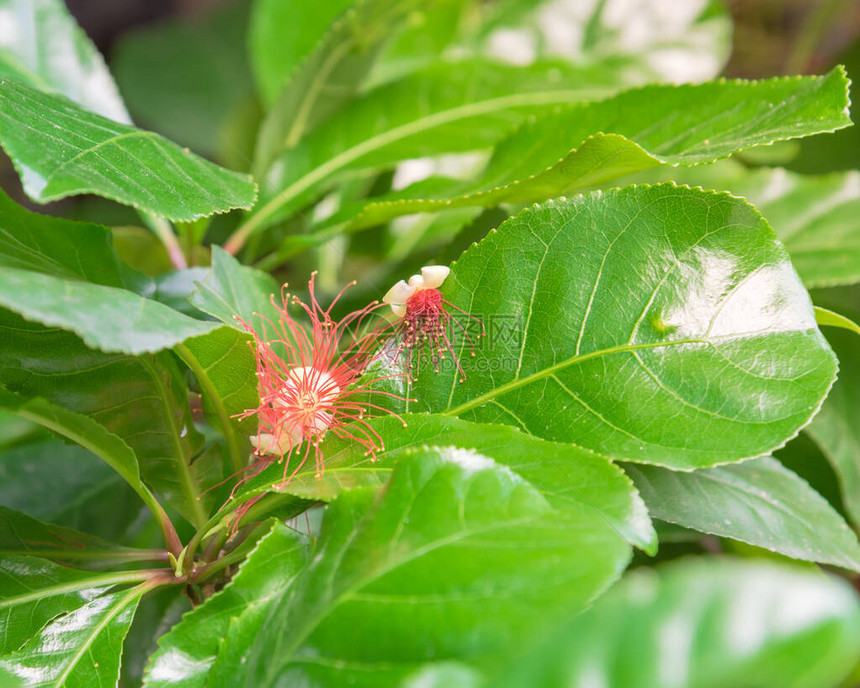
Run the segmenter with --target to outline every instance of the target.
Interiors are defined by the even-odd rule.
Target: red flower
[[[256,358],[260,405],[241,416],[257,415],[260,433],[252,438],[257,454],[269,462],[274,456],[285,463],[282,487],[301,469],[313,450],[318,477],[325,471],[320,444],[328,433],[360,443],[373,460],[384,447],[382,439],[367,421],[379,411],[399,417],[396,413],[372,402],[373,395],[383,395],[403,399],[392,393],[370,388],[374,383],[394,376],[376,378],[362,377],[369,364],[380,355],[382,338],[389,327],[386,322],[359,335],[368,318],[381,305],[374,303],[337,321],[331,317],[331,310],[349,286],[345,287],[324,311],[314,294],[314,272],[309,283],[310,306],[282,291],[280,305],[271,297],[280,317],[277,324],[266,318],[260,332],[242,318],[236,318],[254,338],[253,346]],[[311,323],[309,332],[287,311],[290,301],[305,311]],[[293,453],[300,457],[298,465],[287,475]]]
[[[383,298],[383,302],[390,305],[394,314],[401,319],[394,326],[395,335],[399,340],[398,353],[406,351],[406,366],[412,378],[416,378],[419,371],[421,356],[425,346],[429,345],[429,358],[438,373],[440,361],[445,358],[445,352],[449,352],[460,376],[460,383],[465,380],[465,373],[454,351],[455,335],[459,332],[470,346],[471,356],[475,355],[474,342],[461,322],[449,313],[448,308],[457,311],[480,325],[480,332],[477,337],[485,335],[483,324],[480,320],[445,300],[439,288],[450,273],[450,268],[443,266],[426,266],[421,269],[421,274],[411,276],[408,282],[401,280],[392,287]]]

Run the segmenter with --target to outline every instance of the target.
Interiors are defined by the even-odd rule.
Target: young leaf
[[[378,224],[396,216],[462,206],[492,206],[507,202],[525,202],[568,193],[601,184],[621,176],[660,165],[694,165],[709,163],[754,146],[842,128],[852,124],[847,112],[847,80],[844,70],[838,67],[827,76],[755,81],[721,81],[696,85],[674,86],[654,85],[628,91],[596,103],[586,103],[530,121],[499,143],[491,160],[477,181],[459,182],[430,179],[394,193],[347,207],[324,224],[351,231]],[[818,213],[807,196],[796,199],[807,209],[800,215],[792,210],[796,225]],[[847,232],[838,216],[829,223],[833,232]],[[851,196],[834,188],[840,202],[848,202]],[[809,192],[818,198],[823,190],[810,183]],[[851,205],[843,209],[850,216]]]
[[[207,674],[221,651],[232,647],[224,641],[232,623],[248,609],[255,609],[261,621],[269,605],[287,590],[307,559],[308,544],[305,537],[275,521],[267,534],[262,537],[228,585],[203,604],[183,616],[183,620],[159,639],[159,648],[151,657],[143,684],[145,688],[202,688],[207,681]],[[239,645],[246,645],[253,633],[237,639]]]
[[[105,683],[115,684],[119,677],[120,659],[123,641],[131,624],[137,605],[145,590],[138,588],[102,595],[73,611],[57,618],[47,625],[21,649],[0,659],[0,666],[19,678],[23,687],[33,688],[98,685]]]
[[[256,322],[253,313],[261,313],[277,323],[277,312],[271,305],[270,297],[279,295],[278,284],[271,276],[263,272],[241,264],[229,254],[219,247],[213,245],[211,270],[205,279],[198,285],[198,289],[191,295],[190,302],[200,310],[237,329],[244,331],[236,319],[237,315],[250,322]]]
[[[62,97],[41,92],[9,77],[0,79],[0,143],[17,169],[28,196],[36,202],[45,203],[78,194],[91,193],[173,220],[187,221],[236,208],[251,208],[256,196],[256,184],[247,176],[221,168],[198,157],[156,134],[125,125],[86,111]]]
[[[444,437],[444,445],[468,451],[474,450],[511,470],[538,490],[554,508],[573,514],[585,512],[592,516],[598,514],[631,544],[653,553],[656,547],[656,537],[640,498],[621,470],[603,457],[570,444],[555,444],[531,437],[508,426],[470,423],[440,416],[418,415],[407,417],[407,427],[394,418],[380,418],[372,423],[386,446],[373,462],[356,443],[330,438],[325,445],[325,473],[317,477],[315,467],[309,463],[282,489],[275,488],[283,481],[283,465],[273,465],[251,480],[236,493],[241,500],[268,491],[277,491],[314,501],[332,501],[343,489],[381,485],[388,479],[399,457]]]
[[[653,570],[639,570],[631,573],[585,614],[545,634],[545,639],[512,666],[503,665],[492,685],[502,688],[537,685],[543,688],[581,688],[598,685],[608,688],[650,688],[670,685],[688,688],[709,688],[713,686],[756,686],[760,688],[829,688],[838,684],[860,658],[860,607],[856,595],[844,581],[821,573],[770,562],[701,558],[681,561]]]
[[[379,497],[374,489],[345,490],[327,509],[318,548],[289,591],[273,602],[260,632],[245,654],[241,676],[233,676],[230,684],[267,688],[274,685],[363,686],[395,685],[425,662],[456,658],[490,663],[556,617],[577,614],[614,579],[626,564],[630,550],[621,537],[594,511],[573,515],[554,509],[530,484],[476,451],[436,445],[404,455]]]
[[[802,479],[769,456],[735,465],[721,466],[689,472],[677,472],[657,467],[631,465],[627,468],[654,517],[700,531],[738,540],[794,558],[839,566],[860,572],[860,545],[855,535],[836,511]]]
[[[119,122],[130,124],[131,120],[101,55],[69,13],[62,0],[0,0],[0,21],[5,29],[0,34],[0,76],[10,76],[21,79],[37,89],[57,92],[90,111]]]
[[[4,555],[0,559],[0,654],[5,655],[18,649],[37,634],[46,623],[58,616],[84,607],[89,602],[117,584],[143,581],[149,574],[145,572],[128,572],[96,573],[70,569],[37,557]]]
[[[751,206],[731,196],[671,185],[626,188],[526,209],[461,256],[443,290],[446,299],[508,336],[482,340],[472,360],[468,340],[459,336],[454,350],[466,371],[465,383],[452,364],[437,374],[426,364],[410,395],[422,401],[416,407],[478,421],[503,421],[550,440],[578,443],[612,458],[688,469],[756,457],[782,445],[810,420],[835,378],[836,359],[816,327],[810,301],[773,231]]]
[[[814,311],[818,325],[823,326],[835,327],[847,330],[855,334],[860,335],[860,326],[848,317],[834,311],[821,307],[815,306]]]

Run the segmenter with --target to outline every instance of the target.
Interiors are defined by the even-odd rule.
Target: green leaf
[[[687,469],[757,457],[783,444],[811,419],[835,377],[835,358],[816,327],[809,298],[772,230],[752,207],[732,196],[671,185],[626,188],[527,209],[461,255],[442,291],[448,302],[482,320],[493,337],[479,340],[475,358],[469,357],[469,343],[460,336],[454,347],[468,378],[462,384],[451,361],[437,374],[426,364],[409,396],[422,400],[409,410],[429,410],[480,422],[506,422],[546,439],[576,443],[613,458]]]
[[[111,64],[130,110],[141,124],[197,151],[211,155],[217,153],[221,128],[231,115],[253,96],[253,87],[245,45],[248,22],[248,4],[235,3],[216,10],[200,20],[189,22],[187,18],[157,24],[120,36],[112,51]]]
[[[429,444],[439,443],[467,451],[476,451],[511,470],[538,490],[552,507],[573,514],[586,513],[589,517],[598,514],[628,542],[653,554],[656,549],[656,537],[640,498],[622,471],[605,458],[572,445],[551,443],[526,435],[511,427],[499,425],[481,425],[439,416],[417,415],[406,417],[407,427],[395,418],[383,418],[373,421],[371,426],[381,437],[385,447],[373,462],[355,442],[329,438],[323,447],[325,458],[325,473],[318,477],[314,466],[308,465],[298,472],[282,490],[277,488],[283,481],[283,465],[273,465],[249,482],[236,493],[242,499],[269,491],[277,491],[314,501],[332,501],[343,489],[381,485],[388,479],[399,458]]]
[[[815,306],[814,310],[816,318],[816,322],[820,325],[841,328],[860,335],[860,326],[849,318],[831,310]]]
[[[89,602],[117,584],[143,581],[148,574],[144,572],[95,573],[70,569],[37,557],[4,555],[0,559],[0,653],[5,655],[18,649],[37,634],[47,623],[59,615],[85,607]]]
[[[37,89],[56,92],[79,104],[86,109],[116,121],[129,124],[131,120],[101,55],[72,17],[61,0],[0,0],[0,22],[5,27],[0,37],[0,76],[11,76],[22,80]]]
[[[21,685],[34,688],[115,684],[119,677],[120,659],[123,641],[131,624],[137,605],[144,590],[137,588],[99,596],[77,609],[49,623],[20,650],[0,659],[0,666],[22,679]]]
[[[271,305],[271,297],[279,293],[278,283],[269,274],[241,264],[232,256],[218,246],[212,246],[212,266],[209,273],[189,299],[196,308],[216,318],[222,322],[244,332],[234,316],[238,316],[249,322],[256,323],[258,319],[251,317],[255,313],[260,313],[277,322],[277,312]]]
[[[0,506],[0,557],[10,555],[24,555],[44,558],[62,563],[95,568],[112,566],[120,562],[126,562],[154,560],[158,553],[119,546],[95,536],[58,525],[41,522],[25,514]]]
[[[276,521],[267,534],[262,537],[228,585],[200,606],[183,616],[183,620],[159,639],[159,648],[152,656],[148,665],[144,684],[146,688],[174,687],[181,688],[203,687],[207,680],[207,675],[222,649],[231,650],[232,644],[224,641],[233,621],[250,609],[256,610],[256,616],[261,622],[269,605],[286,591],[307,560],[308,544],[306,538]],[[245,647],[254,634],[236,640]]]
[[[860,341],[854,333],[838,329],[828,331],[828,339],[838,356],[840,365],[839,378],[821,409],[808,428],[808,433],[819,446],[832,465],[839,479],[843,500],[848,513],[855,524],[860,524],[860,423]]]
[[[98,353],[89,349],[73,334],[30,323],[7,311],[0,310],[0,377],[7,389],[29,399],[41,397],[68,410],[89,416],[125,442],[136,454],[146,481],[167,498],[176,509],[192,522],[204,523],[207,499],[200,499],[201,486],[217,482],[218,476],[206,477],[195,460],[202,450],[203,438],[194,428],[188,403],[188,391],[178,366],[170,354],[136,357]]]
[[[555,105],[582,101],[599,93],[606,93],[613,82],[610,74],[575,68],[556,63],[517,67],[479,60],[458,64],[455,69],[442,65],[373,90],[329,118],[294,147],[280,155],[270,168],[263,168],[267,183],[261,186],[261,201],[250,218],[226,246],[232,253],[251,234],[285,214],[292,214],[306,204],[337,176],[349,170],[391,167],[402,160],[417,157],[490,148],[529,115],[548,111]]]
[[[236,415],[259,406],[258,385],[255,356],[249,345],[249,337],[232,328],[222,327],[206,335],[189,339],[175,347],[177,353],[195,374],[203,393],[203,409],[210,424],[221,432],[226,441],[228,453],[235,471],[245,468],[251,450],[249,436],[257,433],[257,423],[252,417],[241,419]]]
[[[123,277],[124,268],[114,250],[110,230],[97,224],[76,222],[33,213],[16,204],[0,190],[0,267],[30,270],[62,279],[79,279],[110,287],[125,287],[126,283]]]
[[[0,304],[30,320],[71,331],[81,337],[88,346],[109,353],[143,354],[155,352],[172,347],[186,339],[208,333],[220,326],[191,318],[155,301],[141,297],[127,290],[87,283],[14,268],[5,268],[0,275]]]
[[[545,634],[545,640],[512,666],[505,666],[491,685],[501,688],[530,685],[546,688],[581,688],[598,685],[608,688],[649,688],[672,685],[681,688],[710,688],[714,686],[754,686],[761,688],[830,688],[838,684],[860,657],[860,608],[856,595],[843,579],[771,562],[702,558],[681,561],[653,570],[639,570],[630,574],[585,614]]]
[[[297,3],[286,0],[257,0],[253,3],[249,33],[249,47],[254,75],[262,101],[268,106],[274,102],[287,81],[319,46],[335,19],[352,4],[352,0],[333,0],[323,3]]]
[[[348,206],[324,224],[351,231],[375,225],[400,215],[457,207],[484,206],[537,200],[603,184],[621,176],[661,165],[694,165],[710,163],[753,146],[838,129],[852,124],[846,110],[848,81],[842,68],[837,68],[825,77],[782,78],[759,81],[724,81],[682,86],[655,85],[629,91],[597,103],[586,103],[529,121],[498,144],[493,157],[477,179],[464,182],[429,179],[388,195]],[[838,216],[829,225],[840,237],[848,234]],[[854,217],[856,209],[844,207],[845,216]],[[807,209],[809,196],[796,199]],[[816,210],[804,210],[807,221]],[[847,201],[844,190],[837,198]]]
[[[242,662],[243,676],[233,676],[232,686],[312,685],[323,686],[394,686],[425,662],[455,658],[490,663],[556,617],[577,614],[617,576],[629,560],[629,547],[595,511],[573,514],[553,508],[529,483],[477,452],[446,446],[412,451],[402,457],[385,488],[378,493],[372,488],[345,491],[327,508],[319,544],[309,563],[286,593],[272,603],[260,634],[253,640]]]
[[[751,170],[739,163],[726,161],[715,166],[685,170],[673,170],[665,176],[677,181],[709,188],[729,190],[736,195],[744,196],[762,212],[785,245],[797,270],[807,287],[825,287],[860,282],[860,220],[860,173],[850,171],[819,176],[801,175],[780,168]]]
[[[256,198],[256,185],[248,176],[221,168],[198,157],[153,133],[137,129],[86,111],[62,97],[40,92],[10,78],[0,79],[0,143],[17,169],[28,196],[36,202],[44,203],[78,194],[91,193],[174,220],[187,221],[236,208],[251,208]]]
[[[284,85],[262,123],[256,144],[255,168],[266,171],[277,154],[296,145],[305,133],[327,118],[358,91],[381,46],[414,10],[423,4],[418,0],[357,0],[347,8],[342,0],[336,0],[323,6],[306,4],[297,14],[294,3],[280,3],[280,7],[270,2],[259,4],[254,26],[265,24],[269,27],[263,37],[284,25],[275,23],[284,12],[284,4],[289,5],[290,18],[286,23],[303,32],[302,20],[310,20],[310,35],[295,46],[285,65],[280,65],[279,74],[271,77]],[[287,79],[282,78],[295,58],[310,44],[315,34],[328,19],[330,26],[318,42],[291,71]],[[268,43],[258,47],[258,53],[272,51]],[[284,36],[280,35],[277,40],[284,45]],[[432,5],[436,0],[422,3]],[[252,31],[252,50],[255,43]]]
[[[798,559],[835,565],[860,572],[860,542],[839,514],[802,479],[770,456],[735,465],[721,466],[689,472],[677,472],[657,467],[629,465],[627,469],[654,517],[700,531],[738,540]]]

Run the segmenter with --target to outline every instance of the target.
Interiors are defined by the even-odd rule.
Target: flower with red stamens
[[[471,356],[475,355],[474,343],[465,326],[447,310],[455,310],[480,325],[479,338],[485,335],[483,323],[477,318],[445,300],[439,288],[444,282],[450,272],[450,268],[443,266],[426,266],[421,269],[421,274],[410,277],[409,281],[400,280],[383,296],[383,302],[391,306],[393,313],[400,319],[395,325],[395,336],[399,339],[398,352],[406,352],[406,367],[414,380],[419,372],[421,356],[429,344],[429,358],[438,373],[440,361],[445,358],[445,351],[449,352],[460,376],[460,383],[465,380],[465,373],[454,350],[455,334],[460,333],[470,348]]]
[[[387,324],[366,329],[366,319],[382,305],[374,303],[339,320],[332,319],[331,311],[350,283],[335,297],[328,309],[323,309],[315,297],[313,274],[309,283],[310,306],[282,290],[280,305],[272,294],[272,303],[279,314],[278,323],[262,316],[263,324],[258,332],[249,322],[236,318],[253,337],[252,344],[256,359],[260,406],[247,411],[241,417],[258,416],[259,434],[251,438],[257,454],[265,463],[277,459],[285,463],[281,489],[301,469],[313,450],[318,477],[325,471],[320,444],[328,433],[360,443],[373,461],[377,452],[384,449],[383,440],[367,421],[380,411],[399,417],[396,413],[373,402],[374,395],[383,395],[403,400],[395,394],[373,388],[374,383],[397,375],[375,378],[363,374],[379,354]],[[306,330],[288,311],[289,302],[297,305],[309,317],[310,329]],[[290,460],[295,454],[299,462],[289,475]]]

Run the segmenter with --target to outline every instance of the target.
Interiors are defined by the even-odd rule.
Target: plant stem
[[[146,213],[145,216],[147,223],[162,243],[167,251],[171,264],[178,269],[183,269],[188,267],[184,253],[170,223],[162,217]]]

